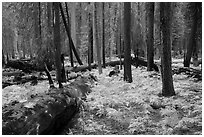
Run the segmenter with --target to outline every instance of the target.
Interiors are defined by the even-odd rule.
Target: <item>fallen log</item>
[[[190,77],[196,78],[198,81],[202,80],[202,70],[192,68],[188,67],[179,67],[173,66],[172,68],[173,74],[179,74],[183,73],[189,76]]]
[[[33,65],[26,61],[18,60],[11,60],[7,62],[6,67],[9,67],[21,70],[26,73],[31,73],[33,69],[34,70],[37,70],[37,68]]]
[[[3,105],[2,112],[2,134],[5,135],[50,135],[59,134],[63,129],[75,115],[79,112],[79,108],[82,102],[77,98],[85,98],[87,93],[92,91],[86,83],[91,80],[88,78],[80,77],[70,84],[61,89],[53,88],[48,91],[48,92],[37,95],[30,98],[25,102],[20,102],[16,100],[8,104]]]
[[[43,77],[38,77],[33,75],[29,75],[23,76],[17,75],[13,78],[12,82],[11,80],[7,81],[2,81],[2,88],[4,88],[8,86],[15,85],[23,84],[29,82],[31,82],[31,85],[36,85],[37,83],[37,81],[42,80],[47,80],[47,78]]]
[[[136,58],[132,58],[131,60],[131,64],[135,66],[136,67],[141,66],[139,65],[143,66],[146,66],[147,68],[147,61],[140,57]],[[75,67],[70,69],[70,67],[65,67],[65,71],[67,72],[70,71],[77,72],[89,70],[89,66],[81,66],[79,67]],[[106,65],[107,66],[113,66],[120,65],[120,60],[116,61],[107,62]],[[155,64],[153,64],[153,69],[158,72],[159,70],[158,66]],[[91,67],[91,69],[93,69],[97,68],[98,65],[96,64],[92,64]],[[122,60],[121,64],[123,65],[124,61]]]
[[[16,71],[14,72],[2,72],[2,76],[13,76],[22,75],[24,73],[21,71]]]
[[[135,67],[139,66],[143,66],[147,67],[147,62],[144,58],[140,57],[135,57],[137,58],[132,58],[132,65],[137,66]],[[159,69],[157,65],[155,64],[153,64],[153,69],[158,72],[159,72]]]

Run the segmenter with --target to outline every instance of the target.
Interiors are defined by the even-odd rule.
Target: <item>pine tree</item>
[[[125,49],[124,66],[124,80],[130,83],[132,82],[132,78],[131,65],[131,47],[130,43],[131,37],[130,37],[131,21],[131,3],[129,2],[124,2],[124,35]]]
[[[160,4],[160,16],[161,26],[160,24],[161,30],[161,43],[162,49],[161,62],[161,66],[162,84],[162,95],[165,96],[170,96],[175,95],[175,91],[174,90],[172,74],[171,59],[171,41],[170,37],[171,27],[171,3],[163,2],[161,3]]]

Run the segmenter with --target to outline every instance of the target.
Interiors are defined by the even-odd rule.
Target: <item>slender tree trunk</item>
[[[36,3],[38,2],[34,3],[34,24],[35,38],[35,44],[37,48],[39,45],[38,36],[39,38],[39,28],[38,24],[39,26],[38,19],[38,3]]]
[[[161,38],[162,49],[161,62],[162,68],[161,66],[162,84],[162,95],[165,96],[170,96],[175,95],[175,91],[174,90],[172,74],[171,57],[171,41],[170,37],[171,27],[171,3],[161,2],[160,5],[160,16],[161,26],[160,24],[161,30]]]
[[[88,34],[89,32],[88,37],[89,42],[88,49],[88,60],[89,70],[91,70],[91,64],[93,61],[93,38],[92,23],[91,18],[91,14],[89,11],[88,16],[88,25],[89,27],[88,26],[89,30]],[[90,6],[90,1],[89,4]]]
[[[105,17],[104,12],[105,14],[104,9],[104,4],[106,3],[102,2],[102,50],[103,64],[104,69],[106,67],[105,64]]]
[[[61,50],[60,35],[60,27],[59,8],[60,3],[59,2],[55,2],[53,3],[55,19],[54,22],[54,43],[56,51],[55,52],[55,59],[57,79],[59,84],[59,88],[62,88],[63,86],[61,82],[61,60],[60,58],[61,54]]]
[[[131,65],[131,48],[130,44],[131,36],[130,38],[131,26],[131,3],[129,2],[124,2],[124,35],[125,49],[124,66],[124,80],[130,83],[132,82],[132,78]]]
[[[122,11],[123,7],[122,9],[122,3],[120,3],[120,7],[121,6],[119,10],[120,12],[120,50],[119,48],[120,54],[119,52],[120,57],[119,55],[120,61],[120,68],[122,71],[122,61],[121,57],[122,53],[122,47],[124,47],[123,44],[123,26],[125,25],[122,24],[123,20]]]
[[[38,17],[39,15],[38,20],[39,25],[38,23],[39,28],[39,32],[38,41],[38,56],[39,54],[40,53],[42,48],[41,49],[42,39],[41,26],[41,5],[39,1],[38,3],[38,8],[39,12]]]
[[[199,64],[198,59],[198,45],[196,40],[194,38],[194,42],[193,53],[193,64],[196,68]]]
[[[4,50],[2,48],[2,66],[6,65],[5,64],[5,59]]]
[[[22,44],[23,57],[25,59],[26,52],[25,54],[26,51],[25,46],[25,40],[23,38],[22,41],[21,46]]]
[[[95,25],[94,29],[95,27],[94,33],[94,37],[95,39],[94,40],[96,45],[94,46],[96,46],[97,58],[98,64],[99,74],[102,74],[102,70],[101,59],[101,54],[100,50],[101,52],[100,48],[101,50],[100,46],[98,38],[99,38],[98,30],[97,25],[98,25],[97,16],[97,4],[95,1],[94,6],[94,16],[93,14],[94,18],[94,27]]]
[[[70,33],[70,29],[66,22],[65,16],[63,10],[61,3],[59,6],[60,6],[61,15],[63,20],[64,25],[67,33],[67,35],[69,39],[69,43],[74,53],[77,60],[80,65],[84,65],[83,64],[80,59],[74,46],[74,44]]]
[[[153,70],[154,58],[154,2],[148,2],[146,3],[147,15],[147,34],[146,32],[147,36],[147,71],[151,71]]]
[[[10,59],[9,60],[9,55],[7,51],[6,53],[7,61],[6,59],[7,63],[8,63]]]
[[[77,40],[76,29],[76,4],[77,3],[73,2],[72,3],[71,12],[72,10],[71,15],[71,35],[74,45],[75,45],[78,56],[80,57],[78,48],[79,48],[77,44]]]
[[[193,45],[194,45],[196,40],[197,24],[198,19],[197,16],[198,13],[197,8],[197,3],[195,2],[190,3],[193,5],[191,5],[192,7],[192,13],[194,13],[192,17],[193,23],[192,21],[192,26],[189,38],[188,39],[187,48],[187,52],[184,59],[184,67],[189,67],[190,65],[191,58],[193,51]]]
[[[77,24],[78,22],[77,31],[78,29],[77,34],[76,40],[77,38],[76,45],[77,45],[76,48],[79,49],[81,44],[81,33],[82,19],[82,4],[83,3],[79,2],[79,6],[77,10],[78,12],[77,11],[77,16],[79,16],[78,19]],[[80,55],[78,51],[79,57]]]
[[[71,67],[74,67],[73,56],[71,43],[71,39],[69,39],[69,47],[70,55]],[[70,26],[70,24],[68,12],[68,7],[66,1],[65,4],[66,8],[67,20],[67,25]],[[70,35],[71,33],[69,28],[69,30]]]
[[[109,10],[110,16],[109,27],[110,31],[109,29],[110,36],[109,34],[110,38],[109,36],[109,61],[111,61],[112,55],[112,21],[113,23],[112,18],[112,12],[110,11],[112,11],[111,7],[111,3],[109,3]]]
[[[31,60],[33,57],[33,55],[32,51],[33,53],[32,47],[33,43],[33,39],[31,37],[30,41],[29,45],[30,45],[29,49],[30,55]]]

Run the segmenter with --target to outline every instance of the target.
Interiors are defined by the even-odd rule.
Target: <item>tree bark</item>
[[[105,6],[103,5],[106,3],[102,2],[102,51],[103,65],[104,69],[106,67],[105,64],[105,17],[104,12],[105,14],[104,10]]]
[[[192,2],[191,4],[192,8],[191,6],[192,10],[191,8],[193,14],[192,17],[193,23],[192,21],[192,26],[189,38],[188,39],[187,48],[187,52],[184,59],[184,67],[189,67],[190,65],[191,58],[193,51],[193,47],[195,43],[196,45],[196,40],[197,24],[198,19],[197,16],[198,12],[197,10],[198,6],[197,8],[198,5],[197,2]]]
[[[88,27],[89,25],[88,29],[89,27],[88,38],[89,43],[88,48],[88,60],[89,70],[91,70],[91,64],[93,61],[93,34],[92,25],[91,14],[89,11],[88,16]],[[90,6],[91,5],[89,1],[88,5]]]
[[[97,25],[98,27],[97,14],[97,3],[94,3],[94,16],[93,14],[94,18],[94,23],[95,29],[94,32],[95,30],[94,35],[95,40],[94,38],[96,48],[97,56],[98,66],[99,74],[102,74],[102,70],[101,59],[101,48],[99,42],[99,37],[98,30]]]
[[[132,78],[131,65],[131,47],[130,42],[131,44],[130,40],[131,40],[130,34],[131,30],[130,31],[131,27],[131,3],[129,2],[124,2],[124,36],[125,46],[125,50],[124,67],[124,80],[130,83],[132,82]]]
[[[60,26],[59,7],[60,3],[58,2],[54,2],[53,5],[55,14],[53,15],[55,15],[54,26],[54,37],[55,53],[55,61],[56,69],[57,79],[59,86],[59,88],[62,88],[63,87],[61,81],[62,81],[61,76],[61,67],[62,69],[60,56],[61,54],[61,50],[60,35]]]
[[[71,43],[71,39],[69,39],[69,49],[70,55],[71,67],[74,67],[73,56]],[[65,3],[66,8],[67,20],[67,26],[71,27],[70,26],[70,24],[68,23],[70,23],[69,19],[68,8],[66,1]],[[71,33],[69,28],[69,30],[70,35]]]
[[[6,61],[5,60],[4,50],[2,48],[2,66],[4,66]]]
[[[73,40],[72,40],[70,32],[70,29],[66,22],[63,10],[62,6],[60,3],[60,8],[61,14],[65,28],[69,39],[69,43],[72,48],[73,51],[77,60],[80,65],[84,65],[83,64],[80,59],[74,46]]]
[[[160,3],[160,19],[161,23],[160,28],[161,26],[161,43],[162,49],[161,62],[161,66],[162,84],[162,95],[165,96],[170,96],[175,95],[175,91],[174,90],[172,74],[171,57],[171,41],[170,37],[171,27],[171,7],[171,3],[162,2],[164,3]]]
[[[147,36],[147,71],[151,71],[153,70],[154,58],[154,2],[148,2],[146,3],[147,15],[147,34],[146,32]]]

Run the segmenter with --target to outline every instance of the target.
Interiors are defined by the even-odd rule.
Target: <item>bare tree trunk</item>
[[[39,31],[38,42],[38,56],[40,54],[42,47],[41,49],[42,40],[41,27],[41,5],[39,1],[38,4],[39,5],[38,8],[39,12],[38,17],[39,15],[38,19],[38,23],[39,29],[38,27]]]
[[[171,27],[171,3],[161,2],[160,5],[160,19],[161,23],[160,28],[161,26],[161,38],[162,48],[161,63],[162,67],[161,65],[162,84],[162,95],[165,96],[170,96],[175,95],[175,91],[174,90],[172,74],[171,57],[171,41],[170,37]]]
[[[132,78],[131,65],[131,48],[130,43],[131,39],[130,35],[131,29],[130,31],[131,27],[131,3],[129,2],[124,2],[124,36],[125,46],[125,50],[124,67],[124,80],[130,83],[132,82]]]
[[[29,45],[30,45],[29,49],[30,55],[31,60],[33,57],[33,52],[32,48],[33,44],[33,39],[31,37],[30,41]]]
[[[69,47],[70,55],[71,67],[74,67],[73,56],[71,44],[71,40],[69,38]],[[68,8],[66,1],[65,4],[66,8],[67,20],[67,25],[70,26],[70,23],[69,25],[70,21],[69,22]],[[70,35],[71,33],[69,28],[69,30]]]
[[[77,45],[77,41],[76,28],[76,4],[77,3],[73,2],[72,3],[71,12],[72,10],[71,15],[71,36],[74,44],[76,48],[77,53],[80,59],[80,57],[78,48],[80,48],[78,46],[80,45]]]
[[[4,50],[2,48],[2,66],[3,66],[6,64],[5,61],[6,63],[5,59]]]
[[[153,36],[154,32],[154,2],[148,2],[146,3],[147,15],[147,34],[146,32],[147,36],[147,71],[151,71],[153,70],[154,58],[154,34]]]
[[[88,16],[88,27],[89,25],[88,29],[89,27],[88,38],[89,43],[88,48],[88,60],[89,70],[91,70],[91,64],[93,61],[93,36],[92,23],[91,18],[91,14],[89,11]],[[90,1],[88,4],[90,5]]]
[[[69,39],[69,43],[74,53],[77,60],[80,65],[84,65],[83,64],[80,59],[74,46],[74,44],[72,40],[72,38],[70,33],[70,29],[66,22],[65,16],[63,10],[61,3],[59,6],[60,6],[61,15],[63,20],[64,25],[67,33],[67,35]]]
[[[122,5],[122,3],[120,3],[120,7],[121,6],[119,10],[120,12],[120,47],[119,51],[120,51],[119,55],[120,61],[120,69],[122,69],[122,62],[121,64],[122,60],[121,58],[122,52],[122,47],[124,47],[123,42],[123,26],[125,26],[121,23],[123,23],[122,8],[123,10]]]
[[[100,48],[101,50],[100,46],[98,38],[99,38],[98,30],[97,25],[98,25],[97,16],[97,4],[95,1],[94,6],[94,10],[93,8],[94,12],[94,16],[93,14],[94,18],[94,29],[95,27],[94,31],[94,35],[92,36],[94,36],[95,46],[96,46],[97,58],[98,64],[99,74],[102,74],[102,70],[101,59],[101,54],[100,50],[101,52]]]
[[[61,58],[60,60],[61,50],[60,35],[60,27],[59,8],[60,3],[58,2],[54,2],[53,4],[54,10],[55,14],[54,12],[55,17],[54,20],[55,18],[54,23],[54,43],[56,51],[55,52],[55,59],[57,79],[58,80],[59,88],[62,88],[63,86],[61,82]]]
[[[193,2],[192,1],[191,6],[192,10],[191,8],[193,14],[192,18],[193,22],[192,21],[192,26],[189,38],[188,39],[187,48],[187,52],[184,59],[184,67],[189,67],[190,65],[191,58],[193,51],[193,45],[194,45],[196,40],[197,24],[198,19],[197,16],[198,13],[197,8],[198,8],[197,5],[198,5],[197,2]]]
[[[106,67],[105,64],[105,17],[104,12],[105,14],[104,8],[104,4],[106,3],[102,2],[102,50],[103,64],[104,69]]]
[[[77,11],[78,11],[76,17],[78,16],[78,20],[77,21],[78,24],[77,28],[76,43],[76,48],[79,49],[80,49],[81,41],[81,33],[82,19],[82,3],[81,2],[77,3],[79,4]],[[78,52],[79,56],[80,56],[79,50]]]

